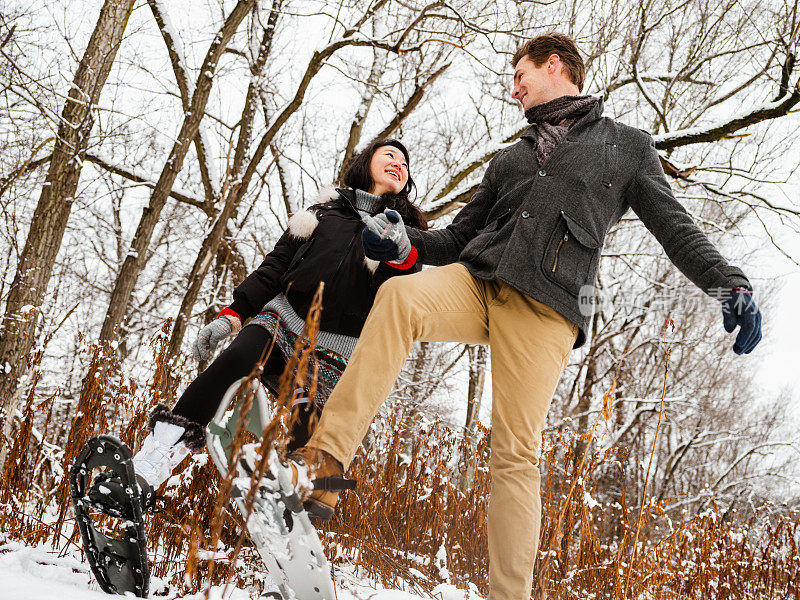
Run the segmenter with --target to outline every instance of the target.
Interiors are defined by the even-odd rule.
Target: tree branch
[[[671,150],[676,148],[693,144],[711,142],[727,139],[740,130],[763,121],[777,118],[787,115],[800,101],[800,79],[790,93],[775,101],[770,102],[748,112],[730,118],[723,122],[706,126],[679,130],[668,133],[653,136],[657,150]]]
[[[117,175],[134,182],[139,183],[151,188],[155,187],[156,183],[153,179],[136,172],[133,168],[117,163],[113,163],[97,155],[87,153],[85,160],[109,172]],[[169,195],[174,199],[183,203],[194,206],[200,209],[209,216],[213,216],[213,208],[208,205],[208,203],[184,191],[172,188]]]
[[[15,180],[32,171],[40,166],[49,162],[53,154],[34,160],[34,157],[38,151],[48,143],[54,140],[54,137],[49,137],[44,140],[32,151],[30,156],[23,165],[14,170],[7,177],[0,177],[0,197],[3,195]]]
[[[195,91],[193,82],[189,77],[187,65],[182,51],[180,39],[178,38],[166,12],[166,8],[162,0],[147,0],[166,46],[168,54],[179,90],[184,113],[189,110],[191,99]],[[201,124],[195,137],[194,142],[206,199],[209,203],[214,202],[218,193],[212,167],[208,153],[208,144],[205,139],[204,130]]]
[[[387,126],[376,136],[376,139],[390,137],[401,125],[404,121],[419,104],[423,97],[427,88],[434,83],[436,79],[450,67],[452,63],[447,63],[426,78],[422,84],[418,84],[406,103]]]
[[[351,124],[348,139],[342,159],[337,180],[341,181],[350,160],[361,138],[363,126],[377,92],[377,85],[384,70],[386,61],[386,54],[374,47],[372,64],[358,108]],[[375,21],[373,21],[373,33],[375,33]]]

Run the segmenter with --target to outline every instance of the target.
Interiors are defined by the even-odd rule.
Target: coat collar
[[[335,188],[341,199],[343,204],[353,212],[358,215],[358,212],[355,207],[355,191],[351,189],[347,188]]]

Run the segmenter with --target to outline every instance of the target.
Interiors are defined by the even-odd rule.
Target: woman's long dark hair
[[[368,191],[373,188],[374,182],[371,173],[371,161],[374,154],[380,147],[391,146],[401,149],[409,166],[408,182],[399,194],[385,194],[380,197],[384,200],[380,209],[382,211],[388,208],[395,210],[401,215],[405,224],[423,230],[427,230],[429,226],[423,214],[408,196],[416,188],[410,173],[410,164],[408,152],[403,144],[394,139],[379,139],[370,143],[367,147],[352,158],[349,162],[342,178],[342,183],[348,187]]]

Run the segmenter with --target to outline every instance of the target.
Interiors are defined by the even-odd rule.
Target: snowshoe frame
[[[70,494],[82,540],[83,548],[91,569],[102,590],[107,593],[123,595],[129,592],[143,598],[148,596],[150,575],[146,547],[146,539],[141,509],[140,493],[132,463],[132,453],[124,443],[111,435],[100,435],[88,441],[72,466],[69,475]],[[129,490],[131,501],[124,526],[124,539],[118,539],[107,536],[96,529],[89,510],[100,510],[92,504],[87,494],[89,488],[91,470],[101,466],[113,471]]]

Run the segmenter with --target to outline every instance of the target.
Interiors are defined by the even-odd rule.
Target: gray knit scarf
[[[540,166],[544,164],[558,143],[562,141],[571,127],[592,110],[598,99],[592,96],[563,96],[544,103],[533,106],[525,111],[525,116],[529,123],[537,125],[537,157]]]

